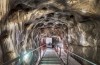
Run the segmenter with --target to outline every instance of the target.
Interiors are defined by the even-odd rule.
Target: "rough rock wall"
[[[74,22],[68,22],[69,26],[68,27],[68,43],[71,45],[70,48],[72,51],[80,56],[81,56],[89,60],[98,64],[100,64],[100,63],[99,59],[100,61],[100,56],[98,56],[100,53],[99,54],[100,50],[99,52],[100,44],[100,40],[99,42],[100,36],[100,28],[99,30],[100,26],[100,21],[95,20],[91,19],[90,20],[86,20],[86,21],[80,23],[78,22],[77,21],[76,26]],[[83,65],[88,65],[85,61],[86,64]]]
[[[2,63],[4,63],[15,58],[22,52],[23,52],[28,49],[34,49],[38,47],[37,41],[34,41],[37,39],[34,39],[33,35],[34,37],[33,33],[35,33],[35,32],[31,30],[30,32],[30,28],[27,27],[27,23],[26,25],[23,24],[26,24],[21,22],[25,22],[29,21],[30,18],[31,20],[31,16],[34,12],[35,14],[33,15],[40,15],[41,17],[41,13],[45,11],[40,10],[42,11],[39,11],[39,14],[35,12],[38,12],[38,10],[28,12],[22,11],[18,11],[11,13],[9,12],[11,12],[10,7],[11,4],[14,4],[13,1],[14,3],[14,0],[10,1],[12,0],[0,0],[0,43],[1,41],[0,46],[1,46],[0,49],[1,53],[0,51],[0,65],[2,65]],[[34,55],[35,57],[36,58],[38,57],[38,52]],[[36,61],[37,59],[35,59],[35,63]]]
[[[87,47],[74,45],[70,45],[71,50],[72,48],[73,53],[74,53],[84,58],[97,64],[98,65],[100,64],[100,48],[98,47]],[[71,56],[73,57],[77,60],[84,65],[90,65],[90,64],[77,57],[73,55]]]
[[[68,0],[67,2],[69,6],[71,6],[73,9],[86,15],[88,13],[95,14],[99,14],[100,8],[100,1],[98,0]]]
[[[20,43],[22,44],[22,50],[23,49],[27,49],[25,47],[27,46],[26,43],[27,42],[31,43],[30,44],[28,48],[29,48],[31,44],[32,38],[29,39],[29,41],[27,41],[28,37],[28,32],[23,33],[22,26],[23,28],[22,24],[23,25],[22,23],[17,23],[20,22],[26,22],[30,20],[30,19],[34,20],[36,18],[51,12],[55,12],[51,10],[53,7],[53,9],[57,9],[56,11],[60,10],[59,9],[63,10],[64,8],[64,10],[69,9],[69,11],[71,6],[71,9],[75,9],[77,11],[82,11],[84,13],[88,12],[94,14],[94,13],[99,14],[98,12],[100,11],[100,7],[99,5],[100,1],[98,0],[68,0],[69,1],[65,0],[61,1],[62,0],[51,0],[47,1],[31,0],[28,4],[27,2],[30,0],[1,0],[0,1],[0,38],[2,43],[0,45],[2,45],[3,48],[0,49],[3,49],[8,48],[10,49],[6,50],[8,49],[6,49],[3,53],[8,53],[10,50],[10,54],[11,52],[13,56],[14,54],[13,58],[7,58],[9,59],[7,60],[12,59],[17,56],[17,53],[21,51],[15,50],[17,51],[14,51],[14,49],[18,48],[20,50],[19,47],[20,46],[19,44]],[[62,17],[61,21],[66,21],[67,25],[68,24],[67,28],[68,26],[68,37],[69,43],[76,45],[87,46],[92,46],[90,47],[98,46],[98,47],[100,46],[99,41],[100,37],[99,39],[100,32],[99,34],[99,23],[100,25],[99,21],[94,20],[90,21],[85,21],[81,23],[78,23],[71,21],[62,20],[64,19]],[[22,42],[21,41],[20,36],[23,38],[21,39],[25,38],[25,42]],[[31,5],[32,9],[33,10],[27,11],[29,7],[29,9],[31,9],[30,7]],[[66,3],[66,2],[68,3],[70,7],[67,7]],[[34,2],[38,4],[36,5],[32,5]],[[43,5],[42,7],[46,7],[41,10],[41,6],[42,5]],[[47,12],[46,10],[47,8],[51,8]],[[21,4],[22,8],[19,8],[19,7]],[[19,46],[18,47],[15,47],[13,46],[17,46],[18,44]],[[8,54],[8,57],[12,56]],[[11,45],[12,48],[9,48]],[[77,21],[78,22],[79,19],[79,17]],[[25,43],[25,45],[23,45],[23,43]],[[25,5],[24,5],[25,3],[27,4]],[[42,2],[44,4],[41,4]],[[2,53],[0,54],[4,55]],[[6,60],[3,61],[6,62]],[[29,6],[28,8],[26,7]],[[30,16],[33,15],[35,16]],[[64,3],[65,5],[63,5]],[[31,2],[33,2],[31,3],[30,2]],[[46,6],[47,5],[49,6]],[[88,6],[85,6],[86,5]],[[35,8],[37,9],[34,9]],[[83,10],[84,9],[86,10]]]
[[[0,61],[0,65],[2,65],[2,63],[4,63],[17,57],[18,57],[18,55],[26,51],[26,50],[33,49],[37,48],[39,45],[38,46],[39,42],[37,42],[36,38],[35,40],[36,35],[35,38],[33,33],[37,33],[31,30],[31,32],[29,27],[31,26],[27,27],[21,22],[19,23],[14,23],[10,22],[12,23],[7,24],[5,29],[3,29],[0,35],[0,43],[1,41],[0,46],[1,46],[0,51],[1,49],[0,56],[0,60],[3,60],[1,61]],[[37,58],[38,56],[38,51],[34,56]],[[36,58],[35,61],[37,60]]]
[[[75,10],[78,12],[81,12],[82,14],[82,12],[87,14],[88,13],[95,14],[99,14],[100,8],[100,1],[98,0],[83,0],[85,1],[81,0],[61,0],[63,1],[59,0],[50,0],[46,1],[48,0],[42,0],[44,1],[40,0],[42,1],[36,0],[28,0],[30,1],[26,0],[18,0],[20,1],[14,0],[2,0],[4,1],[0,0],[0,19],[12,14],[12,13],[17,12],[18,12],[18,10],[22,11],[21,13],[20,12],[19,14],[21,18],[21,14],[23,12],[31,11],[32,9],[32,11],[36,10],[35,12],[38,10],[35,9],[39,9],[43,8],[45,11],[48,7],[48,9],[52,8],[50,9],[55,8],[53,9],[57,10],[55,9],[60,10],[58,9],[63,10],[68,10],[68,9],[72,11]],[[31,14],[29,13],[24,13],[24,14],[24,16],[28,14]],[[12,17],[15,15],[14,13]],[[35,13],[33,14],[37,15]],[[13,17],[16,18],[16,17],[17,16]],[[41,13],[43,13],[42,11]],[[17,13],[16,15],[18,15]]]
[[[0,21],[1,19],[9,10],[9,4],[10,0],[0,0]]]
[[[85,21],[81,23],[77,23],[77,25],[75,26],[71,26],[73,27],[69,28],[69,36],[69,41],[73,41],[69,43],[73,43],[74,41],[75,44],[85,46],[89,46],[94,47],[95,46],[99,46],[99,38],[100,32],[99,34],[100,30],[99,31],[100,24],[99,26],[100,22],[99,21],[93,20],[87,20],[89,21]],[[70,39],[74,39],[72,40],[70,40]],[[76,40],[76,41],[75,42],[75,40]]]

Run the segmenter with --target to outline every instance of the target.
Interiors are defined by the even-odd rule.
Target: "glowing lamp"
[[[22,60],[26,63],[28,63],[32,60],[29,60],[33,57],[32,56],[30,52],[26,52],[26,50],[23,55],[23,56]]]
[[[87,13],[87,10],[83,9],[81,10],[83,13]]]

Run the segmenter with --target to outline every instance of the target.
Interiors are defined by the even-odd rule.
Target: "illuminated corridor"
[[[61,64],[62,62],[61,61],[54,50],[50,48],[46,49],[46,52],[45,52],[42,59],[41,60],[39,65],[63,65]]]
[[[100,0],[0,0],[0,65],[100,65]]]

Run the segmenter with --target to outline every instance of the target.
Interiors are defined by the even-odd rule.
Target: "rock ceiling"
[[[46,27],[45,25],[49,26],[50,24],[54,26],[62,27],[62,29],[68,27],[72,32],[71,28],[75,27],[75,30],[78,29],[76,32],[74,30],[73,32],[77,33],[79,36],[78,30],[82,32],[83,32],[87,33],[86,29],[88,29],[91,33],[90,29],[92,30],[94,27],[94,29],[99,27],[99,21],[94,21],[96,20],[100,20],[99,16],[100,16],[99,12],[100,10],[100,1],[98,0],[4,0],[0,0],[0,29],[1,31],[9,28],[9,25],[11,29],[15,26],[17,25],[13,23],[16,23],[21,24],[23,28],[23,24],[24,26],[24,28],[28,30],[32,30],[35,28],[33,28],[34,26],[39,27]],[[44,23],[44,22],[48,22],[49,23]],[[98,33],[100,32],[95,32]],[[93,28],[91,28],[92,26]],[[87,21],[89,22],[86,22]],[[86,23],[83,23],[84,22]]]
[[[99,15],[100,7],[100,1],[98,0],[3,0],[3,1],[1,0],[0,3],[0,18],[3,23],[6,19],[7,20],[11,22],[21,22],[26,21],[31,19],[35,20],[34,19],[45,15],[46,14],[57,11],[64,11],[68,12],[66,11],[72,12],[76,12],[78,13],[86,16],[87,15],[92,15],[96,16],[94,15]],[[16,20],[17,19],[19,20]]]

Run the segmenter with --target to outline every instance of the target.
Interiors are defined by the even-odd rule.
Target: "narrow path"
[[[73,58],[69,55],[68,59],[67,59],[67,55],[64,51],[63,49],[61,52],[61,57],[65,64],[67,64],[67,60],[68,62],[68,65],[82,65],[78,62]]]
[[[47,48],[47,49],[44,55],[43,56],[43,57],[40,62],[39,65],[62,65],[62,61],[58,58],[56,53],[55,50],[51,49],[52,48]]]

